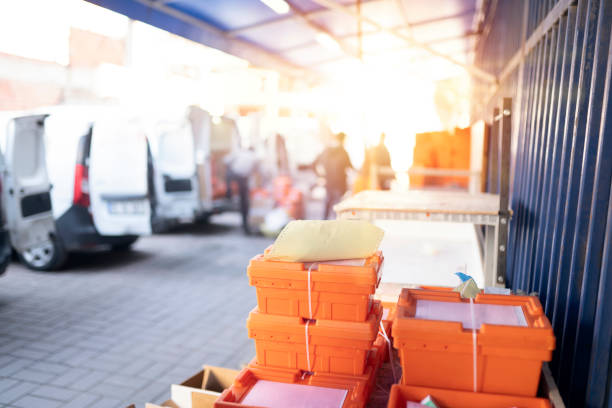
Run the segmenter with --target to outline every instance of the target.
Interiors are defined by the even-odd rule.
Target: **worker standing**
[[[249,179],[252,174],[257,171],[258,165],[258,161],[255,153],[253,147],[246,148],[241,148],[231,153],[225,158],[227,187],[227,196],[230,200],[232,196],[232,182],[237,183],[240,202],[240,211],[242,219],[242,224],[245,234],[250,235],[250,230],[248,222],[248,218],[250,203],[249,196],[250,192],[249,183]]]
[[[323,169],[323,175],[325,179],[326,187],[326,198],[324,214],[324,219],[328,219],[333,205],[339,202],[347,190],[347,170],[353,168],[349,157],[343,145],[346,134],[342,133],[335,134],[333,143],[324,150],[319,156],[314,163],[315,171],[320,174],[319,168]]]
[[[388,190],[390,187],[391,180],[393,180],[394,176],[385,172],[385,170],[388,171],[391,165],[390,153],[385,145],[385,140],[386,136],[385,133],[381,133],[378,145],[373,147],[371,153],[371,163],[375,165],[378,173],[377,176],[380,189],[384,190]]]

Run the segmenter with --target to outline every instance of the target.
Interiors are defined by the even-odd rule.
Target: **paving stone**
[[[140,374],[148,369],[154,365],[154,361],[150,359],[146,358],[142,358],[140,359],[135,359],[132,363],[127,365],[122,368],[121,372],[125,375],[136,376],[140,376]]]
[[[30,365],[34,363],[34,361],[27,359],[15,359],[15,360],[1,367],[0,368],[0,376],[9,377],[17,372],[22,370],[25,367]]]
[[[80,394],[74,399],[68,403],[62,408],[80,408],[89,407],[97,401],[101,399],[100,395],[90,394]]]
[[[18,359],[17,358],[9,355],[7,354],[4,354],[0,355],[0,367],[2,367],[9,364],[14,361]]]
[[[26,368],[15,373],[11,377],[11,378],[29,381],[42,384],[46,384],[50,382],[55,376],[51,374]]]
[[[5,390],[0,393],[0,403],[9,404],[23,396],[24,396],[37,387],[39,385],[23,381],[16,384],[16,385]]]
[[[30,347],[34,349],[45,351],[49,353],[54,353],[62,349],[64,346],[60,344],[52,342],[42,341],[37,341],[39,342],[34,342],[30,344]]]
[[[90,392],[99,394],[108,397],[116,398],[122,400],[130,395],[134,392],[134,389],[118,385],[106,383],[98,383],[90,388]]]
[[[140,378],[132,376],[128,376],[122,374],[118,375],[113,375],[108,378],[105,382],[107,384],[116,385],[131,388],[129,389],[136,390],[141,389],[146,386],[150,382],[146,379]]]
[[[92,371],[86,375],[78,379],[74,382],[67,385],[67,387],[72,389],[84,391],[88,391],[94,386],[102,382],[111,375],[108,372]]]
[[[92,372],[88,369],[76,368],[72,368],[63,374],[54,378],[51,382],[52,385],[60,386],[65,387],[75,383],[82,378]]]
[[[117,406],[121,403],[121,400],[116,398],[102,398],[91,405],[87,408],[113,408]]]
[[[92,369],[94,370],[112,372],[119,372],[124,365],[120,362],[114,361],[109,361],[102,359],[94,358],[92,359],[86,359],[79,364],[79,366]]]
[[[79,394],[75,391],[69,390],[65,388],[53,386],[44,385],[39,387],[32,391],[31,395],[57,400],[64,401],[64,402],[69,401]]]
[[[0,393],[14,386],[19,383],[19,381],[14,379],[6,378],[0,378]]]
[[[159,363],[155,363],[147,369],[137,374],[140,377],[150,379],[154,379],[158,378],[172,369],[173,365],[168,363],[161,363],[157,362]]]
[[[24,346],[27,342],[23,340],[14,340],[6,342],[4,344],[0,344],[0,354],[9,353],[18,349]],[[10,329],[8,328],[3,328],[3,332],[10,333]]]
[[[22,408],[56,408],[61,407],[62,403],[58,401],[45,398],[36,397],[29,395],[21,398],[13,403],[14,406]]]
[[[71,368],[65,365],[43,361],[39,361],[34,363],[30,366],[28,368],[33,370],[50,373],[58,375],[67,372]]]
[[[169,399],[170,385],[169,383],[159,381],[155,381],[149,383],[145,388],[131,395],[124,400],[126,406],[132,403],[138,402],[141,403],[151,402],[152,403],[158,403],[163,402]],[[161,398],[165,397],[167,392],[168,397],[161,400]]]
[[[24,357],[28,359],[35,360],[39,360],[44,358],[49,355],[49,352],[43,351],[27,347],[29,348],[21,348],[9,353],[13,356],[18,357]]]
[[[70,358],[74,356],[77,351],[71,348],[63,348],[54,353],[53,353],[46,358],[46,360],[53,362],[64,363]]]
[[[99,355],[100,353],[96,351],[93,351],[77,348],[77,352],[73,354],[70,358],[68,358],[63,362],[66,364],[75,367],[85,367],[87,363]]]

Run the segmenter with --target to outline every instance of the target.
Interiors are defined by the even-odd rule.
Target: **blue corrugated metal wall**
[[[500,77],[500,83],[492,95],[480,84],[475,84],[474,115],[490,123],[492,108],[499,105],[502,97],[513,97],[513,124],[511,206],[514,213],[510,224],[507,281],[512,288],[538,293],[557,336],[557,346],[551,368],[566,404],[571,407],[612,407],[611,385],[612,371],[610,356],[612,340],[612,208],[610,197],[612,174],[612,101],[610,95],[612,84],[612,0],[497,0],[486,2],[487,15],[476,55],[476,64]]]

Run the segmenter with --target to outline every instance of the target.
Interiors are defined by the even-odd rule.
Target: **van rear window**
[[[165,178],[164,183],[164,188],[166,192],[187,192],[192,190],[191,179],[179,179]]]
[[[88,165],[87,161],[90,155],[91,143],[92,132],[92,128],[90,125],[88,132],[84,135],[80,137],[78,145],[77,156],[77,164]]]
[[[51,201],[49,192],[44,192],[42,193],[34,194],[26,196],[21,199],[21,212],[23,217],[27,217],[38,214],[46,212],[51,211]]]

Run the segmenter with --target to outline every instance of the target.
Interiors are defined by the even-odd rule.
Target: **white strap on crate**
[[[314,266],[319,266],[315,263],[313,263],[309,266],[307,275],[308,293],[309,319],[306,321],[305,328],[305,336],[306,354],[308,371],[312,371],[311,359],[310,358],[309,335],[309,322],[313,319],[312,306],[312,297],[311,290],[312,292],[311,283],[311,272]]]
[[[476,392],[478,391],[477,370],[477,337],[476,324],[474,302],[473,298],[469,298],[470,306],[470,312],[472,324],[472,332],[473,354],[473,391]]]
[[[306,351],[307,363],[308,371],[312,371],[311,360],[310,361],[309,341],[309,326],[310,320],[308,320],[305,325],[305,337]]]
[[[308,297],[309,315],[309,319],[313,319],[312,308],[312,296],[311,291],[312,293],[311,284],[311,272],[312,268],[317,264],[313,263],[309,266],[308,271],[307,279],[308,289]]]
[[[394,365],[393,358],[392,347],[391,342],[385,330],[382,319],[381,318],[380,325],[380,329],[379,333],[382,335],[385,340],[387,344],[389,356],[389,361],[391,366],[394,382],[395,383],[397,383],[397,378]]]

